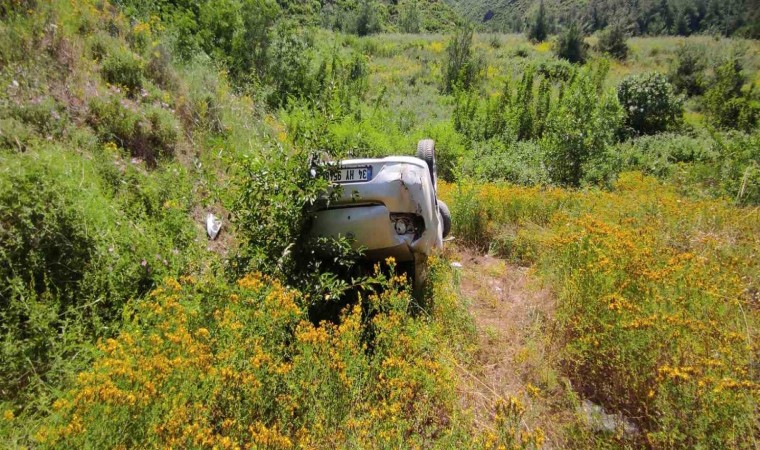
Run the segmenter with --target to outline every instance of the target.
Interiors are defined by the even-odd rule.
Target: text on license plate
[[[342,167],[330,173],[329,178],[331,182],[336,183],[364,182],[372,180],[372,166],[363,166],[361,167]]]

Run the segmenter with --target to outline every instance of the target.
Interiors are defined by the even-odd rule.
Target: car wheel
[[[441,213],[443,230],[442,231],[442,235],[445,239],[448,236],[451,230],[452,223],[451,214],[449,209],[447,205],[442,201],[438,199],[438,205],[440,213]]]
[[[427,163],[429,170],[432,183],[434,188],[437,188],[437,167],[435,157],[435,142],[431,139],[423,139],[418,142],[416,157],[423,160]]]

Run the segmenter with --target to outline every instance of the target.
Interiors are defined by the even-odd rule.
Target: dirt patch
[[[518,397],[526,406],[525,427],[530,428],[540,427],[547,436],[547,448],[563,448],[562,424],[572,420],[572,409],[563,404],[563,386],[553,364],[557,359],[557,352],[552,338],[555,301],[549,290],[541,287],[529,269],[512,265],[503,260],[464,249],[457,249],[452,258],[462,264],[460,282],[461,295],[469,303],[468,308],[474,319],[478,337],[478,346],[472,366],[462,373],[461,399],[465,407],[472,410],[477,426],[488,427],[491,421],[492,406],[498,398]]]

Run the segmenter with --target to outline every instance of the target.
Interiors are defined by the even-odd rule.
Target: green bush
[[[544,164],[544,157],[543,150],[537,142],[533,141],[516,142],[506,145],[502,141],[491,140],[478,143],[473,150],[473,155],[465,164],[465,169],[467,173],[472,175],[477,179],[494,182],[505,181],[520,185],[530,185],[545,184],[549,182]]]
[[[113,168],[113,155],[79,155],[67,148],[51,147],[42,150],[33,148],[24,153],[0,157],[0,279],[5,280],[0,289],[0,356],[3,361],[0,371],[0,402],[10,401],[31,411],[49,407],[48,396],[75,372],[84,368],[89,357],[91,343],[98,337],[111,335],[127,301],[141,296],[167,274],[178,272],[185,258],[193,258],[194,225],[188,223],[187,210],[180,203],[190,188],[184,175],[176,169],[150,176],[128,167],[123,175]],[[103,169],[109,169],[113,180],[106,181]],[[171,252],[181,248],[184,254]]]
[[[85,277],[95,257],[96,247],[95,236],[87,231],[95,223],[87,223],[95,211],[86,209],[91,202],[101,208],[107,208],[106,198],[97,195],[97,191],[80,190],[63,179],[61,171],[51,166],[36,167],[32,162],[24,159],[22,165],[17,161],[5,161],[9,164],[4,170],[0,192],[0,216],[2,243],[2,260],[0,264],[0,278],[9,282],[2,289],[2,308],[4,331],[13,331],[18,342],[35,341],[34,328],[37,324],[30,323],[24,318],[34,314],[25,301],[35,302],[39,299],[57,308],[54,316],[77,303],[77,286]],[[1,380],[10,382],[10,377],[2,376]],[[0,390],[6,393],[8,385]],[[43,350],[34,350],[35,355]]]
[[[180,126],[174,114],[166,109],[158,106],[151,106],[144,109],[144,120],[138,123],[141,128],[140,133],[147,141],[149,147],[145,154],[146,159],[151,160],[171,155],[179,138]]]
[[[484,205],[475,184],[469,180],[459,180],[453,190],[451,197],[453,206],[451,212],[453,220],[452,227],[452,231],[454,235],[459,237],[466,244],[482,250],[487,249],[492,239],[492,230],[489,229],[489,221],[488,212]]]
[[[356,35],[363,36],[379,32],[381,28],[381,23],[377,9],[377,5],[374,0],[362,0],[359,5],[356,17],[356,26],[355,24]]]
[[[27,125],[15,118],[10,117],[0,119],[0,149],[10,149],[18,151],[23,151],[27,149],[30,142],[36,138],[34,131]]]
[[[135,95],[143,87],[143,62],[137,55],[125,49],[117,48],[106,56],[101,67],[103,79],[109,83],[122,87],[131,95]]]
[[[614,155],[619,161],[619,171],[626,171],[637,170],[647,174],[656,176],[662,179],[667,179],[680,167],[678,163],[692,163],[707,162],[715,160],[717,154],[713,147],[712,139],[706,135],[689,136],[667,132],[656,135],[647,135],[634,138],[618,145],[614,150]]]
[[[21,103],[12,102],[5,110],[0,110],[0,117],[5,116],[6,127],[0,130],[0,135],[6,147],[23,149],[32,138],[45,139],[61,138],[66,132],[69,123],[67,111],[51,97],[46,96],[41,98]]]
[[[713,159],[698,162],[689,166],[683,166],[676,174],[681,189],[689,193],[702,189],[704,195],[715,197],[725,197],[739,205],[760,205],[760,136],[760,132],[754,131],[751,135],[735,131],[731,131],[727,133],[717,133],[713,135],[712,151],[715,155]]]
[[[162,88],[171,91],[176,91],[180,84],[178,75],[172,66],[172,57],[167,47],[163,45],[158,45],[153,50],[145,67],[145,76]]]
[[[89,105],[90,112],[89,113],[88,121],[103,142],[107,142],[111,141],[115,142],[124,148],[129,148],[139,118],[136,113],[122,104],[123,99],[115,95],[106,99],[96,98],[91,101]]]
[[[645,134],[652,134],[678,128],[682,122],[683,116],[683,107],[681,99],[675,95],[673,87],[662,74],[653,72],[641,74],[631,75],[623,79],[618,88],[618,99],[626,114],[625,125],[636,133]]]
[[[708,114],[709,122],[714,126],[725,129],[735,129],[749,131],[755,127],[760,116],[760,110],[751,97],[752,91],[743,91],[743,86],[746,80],[741,63],[736,56],[732,56],[716,69],[714,78],[704,97],[705,108]]]
[[[178,10],[173,12],[172,17],[173,30],[170,35],[172,39],[174,48],[178,57],[185,61],[189,61],[200,51],[201,45],[198,35],[198,25],[195,14],[188,10]]]
[[[554,45],[554,51],[557,57],[564,59],[572,63],[581,64],[586,61],[588,50],[588,44],[585,43],[583,34],[580,28],[576,23],[573,23],[559,35],[557,40]]]
[[[488,140],[498,136],[506,141],[517,140],[527,140],[542,137],[547,117],[551,108],[552,92],[550,80],[546,78],[542,79],[535,90],[535,72],[530,66],[524,73],[514,89],[508,80],[504,85],[501,94],[481,101],[482,95],[476,91],[459,91],[456,96],[452,118],[455,129],[472,141]]]
[[[530,49],[528,46],[524,45],[519,45],[513,50],[512,54],[514,57],[521,58],[526,58],[531,55],[530,54]],[[494,35],[494,39],[501,45],[501,43],[498,39],[498,35]]]
[[[275,149],[271,154],[251,161],[245,166],[239,195],[232,209],[241,244],[236,263],[238,273],[245,273],[252,269],[288,276],[295,273],[299,262],[297,252],[301,246],[294,245],[301,239],[306,229],[309,218],[308,210],[326,190],[328,184],[325,177],[310,176],[309,155],[305,153],[287,154],[281,149]]]
[[[603,90],[603,82],[607,68],[603,66],[595,70],[587,69],[581,71],[565,89],[564,93],[547,118],[546,130],[541,143],[546,153],[546,165],[551,180],[556,183],[573,186],[580,184],[589,168],[598,165],[600,161],[606,159],[609,147],[615,142],[617,131],[621,126],[624,113],[614,93]]]
[[[435,140],[436,144],[436,161],[439,179],[447,181],[454,181],[457,177],[462,160],[466,158],[467,150],[463,143],[462,136],[455,130],[450,122],[438,122],[426,125],[421,136],[428,136]]]
[[[128,214],[135,199],[130,196],[111,196],[102,182],[96,161],[91,157],[84,158],[64,148],[53,147],[45,150],[30,149],[26,153],[3,157],[0,175],[0,277],[4,282],[0,291],[0,352],[3,362],[0,372],[0,401],[10,401],[29,409],[44,407],[47,396],[74,372],[83,368],[89,356],[89,347],[95,338],[113,333],[114,322],[120,318],[123,305],[128,299],[142,295],[153,285],[154,277],[160,278],[169,271],[167,264],[155,261],[155,255],[162,254],[169,260],[173,259],[170,249],[159,244],[168,241],[155,230],[161,226],[149,220],[139,226],[134,225],[139,218]],[[167,239],[189,244],[179,238],[188,234],[175,228]],[[185,186],[176,175],[173,179],[174,186]],[[163,188],[165,197],[175,190]]]
[[[531,223],[517,227],[504,227],[494,238],[490,245],[489,252],[499,256],[519,265],[528,267],[536,263],[543,251],[540,240],[536,238],[541,237],[542,232],[542,228]]]
[[[234,48],[234,61],[232,69],[237,77],[245,79],[252,71],[260,78],[265,78],[268,60],[268,54],[272,41],[275,23],[281,11],[278,3],[273,0],[248,0],[243,3],[240,13],[242,29],[238,30]]]
[[[236,35],[242,27],[242,19],[240,14],[241,2],[233,0],[212,0],[201,2],[198,8],[198,38],[204,51],[216,60],[224,63],[228,66],[234,66],[233,55]]]
[[[399,25],[402,32],[409,33],[419,33],[422,31],[420,14],[418,0],[407,0],[400,6],[399,17]]]
[[[573,65],[563,59],[548,59],[546,60],[542,60],[536,63],[533,63],[537,74],[553,82],[568,81],[571,79],[575,72]]]
[[[629,48],[626,41],[627,38],[625,30],[622,24],[619,23],[609,26],[599,34],[598,45],[598,50],[602,53],[607,54],[619,60],[624,60],[628,58]]]
[[[136,111],[124,104],[125,100],[115,95],[107,99],[94,98],[90,103],[89,123],[95,130],[102,142],[115,142],[121,147],[129,151],[132,156],[144,159],[148,164],[155,165],[158,159],[171,155],[178,140],[180,126],[174,114],[160,107],[152,106],[141,108]]]
[[[756,130],[752,135],[730,130],[729,132],[698,133],[692,136],[670,133],[638,137],[617,145],[610,155],[610,163],[616,174],[622,171],[637,170],[674,183],[682,194],[698,198],[725,197],[742,205],[755,205],[760,203],[758,188],[759,167],[756,162],[760,156],[760,135]]]
[[[275,27],[271,43],[267,52],[267,81],[274,87],[268,99],[268,103],[274,107],[285,105],[290,98],[306,98],[315,91],[314,81],[310,72],[313,56],[310,50],[313,37],[307,34],[297,31],[297,24],[290,22],[282,22]]]
[[[706,49],[704,46],[690,43],[679,45],[676,51],[676,56],[669,73],[669,80],[674,85],[676,92],[685,94],[689,96],[701,95],[704,91],[706,82],[704,72],[706,68],[706,62],[705,57]]]

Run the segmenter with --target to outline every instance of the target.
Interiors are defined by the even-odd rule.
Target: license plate
[[[334,183],[342,183],[365,182],[372,180],[372,166],[359,166],[357,167],[341,167],[329,174],[329,180]]]

